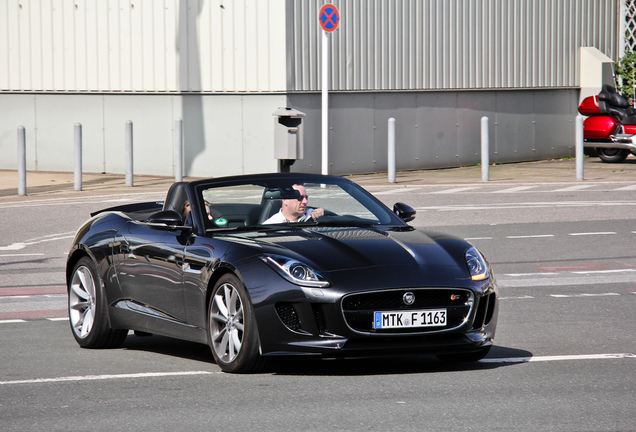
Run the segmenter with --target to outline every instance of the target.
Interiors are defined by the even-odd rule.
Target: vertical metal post
[[[322,86],[321,94],[322,106],[322,130],[321,134],[322,144],[322,174],[327,175],[329,170],[328,157],[329,129],[328,114],[328,96],[329,74],[329,36],[326,31],[322,31],[322,70],[321,74]]]
[[[81,123],[76,123],[74,127],[74,190],[78,191],[82,191],[82,127]]]
[[[388,182],[393,183],[397,182],[396,181],[396,135],[395,137],[396,131],[395,130],[396,122],[395,118],[389,118],[388,123],[388,158],[387,156],[388,164]]]
[[[175,122],[175,167],[174,171],[175,177],[175,181],[179,182],[183,181],[183,119],[177,118]]]
[[[487,116],[483,116],[481,119],[481,159],[482,177],[482,181],[486,182],[489,181],[489,120]]]
[[[577,115],[575,123],[575,133],[576,145],[575,149],[576,167],[576,178],[581,181],[584,180],[584,145],[583,122],[583,116]]]
[[[18,195],[22,196],[26,195],[26,150],[25,127],[20,125],[17,132],[18,146]]]
[[[126,155],[126,167],[125,180],[126,186],[131,187],[133,186],[133,123],[129,119],[126,123],[125,133]]]

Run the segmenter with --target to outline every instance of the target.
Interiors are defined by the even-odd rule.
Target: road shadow
[[[214,364],[214,359],[208,345],[201,344],[177,339],[157,335],[145,336],[137,336],[131,332],[127,337],[119,349],[134,351],[141,351],[166,355],[205,363]]]
[[[489,370],[526,362],[532,355],[529,351],[505,347],[494,346],[487,357],[483,361],[462,363],[444,362],[431,355],[415,355],[395,357],[365,358],[348,358],[326,359],[300,357],[275,359],[266,371],[278,375],[338,376],[358,376],[410,374],[461,372],[479,370]]]
[[[363,358],[323,358],[308,356],[296,356],[272,358],[264,369],[258,373],[265,374],[286,375],[327,376],[350,376],[458,372],[493,369],[525,363],[533,355],[529,351],[508,347],[494,346],[487,357],[483,361],[467,363],[456,363],[444,362],[431,355],[411,355],[395,357]],[[204,363],[214,364],[214,359],[207,345],[159,336],[140,337],[131,333],[122,345],[120,349],[153,353],[166,355]]]

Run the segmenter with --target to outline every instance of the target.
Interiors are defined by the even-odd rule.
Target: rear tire
[[[625,160],[629,154],[629,150],[625,149],[609,148],[597,148],[597,153],[599,158],[603,161],[607,163],[619,163]]]
[[[264,361],[259,352],[259,337],[252,306],[243,283],[234,274],[226,274],[219,279],[214,288],[208,306],[208,342],[217,365],[225,372],[238,373],[251,373],[260,370],[264,365]]]
[[[87,257],[83,257],[77,263],[68,284],[68,308],[70,324],[74,338],[81,347],[88,348],[112,348],[120,346],[126,338],[128,331],[111,329],[109,325],[107,300],[104,294],[102,282],[92,260]]]

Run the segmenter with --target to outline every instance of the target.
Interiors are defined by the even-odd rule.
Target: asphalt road
[[[121,349],[95,351],[80,349],[73,339],[65,316],[64,273],[65,255],[75,230],[91,211],[133,200],[162,200],[157,193],[37,199],[27,202],[0,201],[0,220],[5,221],[0,242],[0,429],[9,431],[64,430],[360,430],[404,431],[417,430],[483,431],[538,430],[565,431],[636,431],[636,315],[636,253],[632,250],[636,236],[636,185],[625,183],[587,183],[582,184],[412,185],[369,186],[370,190],[389,205],[402,200],[419,210],[414,226],[434,228],[466,237],[483,251],[493,266],[500,287],[501,299],[496,345],[486,359],[472,365],[447,365],[426,357],[391,360],[300,360],[278,362],[266,373],[242,376],[221,373],[206,346],[157,337],[141,338],[130,335]]]

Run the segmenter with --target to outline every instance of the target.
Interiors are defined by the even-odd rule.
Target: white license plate
[[[373,325],[374,329],[416,328],[421,327],[444,327],[447,323],[447,309],[427,309],[429,310],[397,311],[374,312],[374,320]]]

